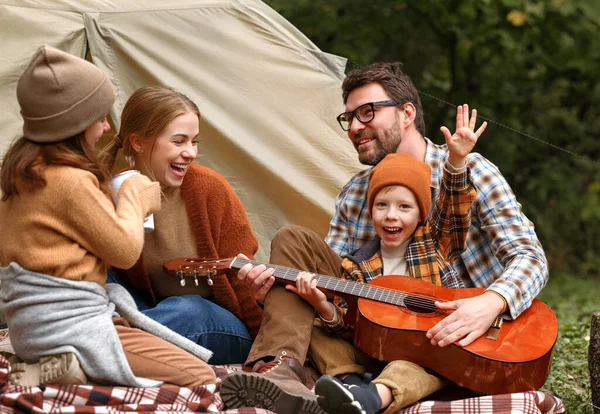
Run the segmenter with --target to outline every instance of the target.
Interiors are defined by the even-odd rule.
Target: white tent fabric
[[[18,79],[33,53],[42,44],[48,44],[82,57],[89,51],[93,63],[105,71],[115,87],[117,99],[111,111],[117,130],[123,105],[132,92],[142,86],[152,84],[168,85],[184,93],[197,103],[202,113],[198,162],[222,173],[241,198],[260,243],[258,259],[267,260],[270,240],[280,226],[292,223],[312,228],[324,237],[334,208],[334,198],[348,178],[361,168],[353,147],[334,119],[343,109],[340,87],[346,63],[345,59],[322,52],[291,24],[262,2],[253,0],[0,0],[0,150],[2,155],[10,142],[21,133],[22,124],[15,92]]]

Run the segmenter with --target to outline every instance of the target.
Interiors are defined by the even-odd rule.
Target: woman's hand
[[[274,275],[274,268],[268,268],[263,264],[255,267],[250,263],[249,263],[240,268],[237,274],[238,279],[242,280],[253,296],[258,302],[263,303],[265,297],[275,281]],[[237,257],[249,260],[245,255],[240,253]]]

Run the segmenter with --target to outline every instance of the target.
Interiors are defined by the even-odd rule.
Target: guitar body
[[[537,390],[543,385],[549,373],[554,345],[557,339],[558,327],[556,317],[550,308],[537,299],[515,320],[506,320],[499,329],[497,339],[488,339],[485,334],[466,347],[454,344],[441,348],[431,344],[425,333],[451,312],[431,311],[431,303],[435,300],[449,301],[477,296],[484,292],[483,288],[448,289],[405,276],[385,276],[373,280],[369,284],[399,291],[415,293],[407,298],[408,308],[402,307],[362,298],[358,299],[357,312],[349,312],[347,322],[354,327],[354,340],[357,347],[372,357],[385,361],[406,360],[431,369],[450,380],[474,391],[486,394],[499,394]]]

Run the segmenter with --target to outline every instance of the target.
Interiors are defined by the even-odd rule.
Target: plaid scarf
[[[436,285],[451,288],[464,288],[462,281],[454,269],[437,249],[429,228],[428,220],[424,225],[418,226],[408,247],[405,255],[409,276],[427,281]],[[341,261],[347,279],[363,283],[367,283],[383,274],[383,263],[380,250],[380,238],[376,237],[373,241]]]

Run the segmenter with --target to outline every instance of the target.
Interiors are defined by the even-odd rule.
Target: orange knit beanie
[[[17,83],[17,96],[24,121],[23,133],[26,138],[39,143],[57,142],[71,137],[85,130],[91,125],[107,114],[116,98],[110,81],[102,70],[85,60],[44,44],[38,49]]]
[[[429,165],[403,153],[393,153],[388,155],[373,168],[370,173],[370,182],[368,192],[368,201],[369,213],[372,210],[374,198],[380,190],[387,186],[398,185],[405,187],[412,191],[417,201],[419,207],[420,219],[422,223],[428,215],[431,205],[431,169]]]

